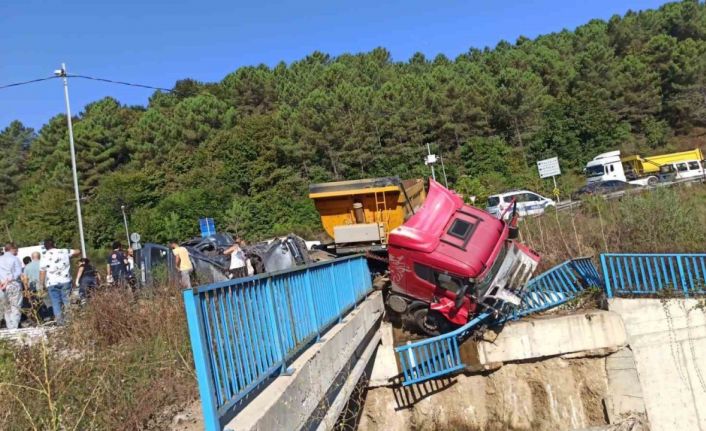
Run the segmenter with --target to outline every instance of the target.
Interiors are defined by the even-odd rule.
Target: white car
[[[505,216],[507,218],[511,216],[512,208],[508,208],[512,205],[513,199],[517,202],[517,211],[519,216],[522,217],[533,215],[543,214],[546,208],[552,206],[556,206],[553,200],[527,190],[516,190],[494,195],[488,198],[487,206],[486,210],[499,219],[503,213],[507,209]]]

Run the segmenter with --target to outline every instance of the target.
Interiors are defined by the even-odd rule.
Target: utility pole
[[[61,69],[53,71],[55,75],[63,78],[64,91],[66,108],[70,147],[72,167],[73,181],[75,196],[78,223],[80,238],[82,258],[87,258],[85,243],[81,207],[81,202],[78,181],[75,150],[72,122],[70,107],[68,87],[68,81],[65,63],[62,63]]]
[[[446,188],[448,188],[448,181],[443,160],[443,156],[440,152],[439,158],[441,163],[442,171],[444,178]]]
[[[125,232],[126,232],[127,243],[126,247],[130,247],[131,246],[131,242],[130,237],[128,225],[127,218],[126,219],[125,205],[121,205],[121,209],[124,221]]]

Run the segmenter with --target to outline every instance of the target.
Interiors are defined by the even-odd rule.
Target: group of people
[[[230,255],[230,265],[229,270],[230,274],[230,278],[239,278],[254,275],[254,269],[250,260],[246,255],[244,251],[245,241],[238,237],[233,244],[222,252],[225,255]],[[188,250],[179,244],[177,240],[170,240],[169,245],[174,256],[176,267],[179,272],[180,277],[179,281],[182,288],[191,288],[191,275],[194,269]]]
[[[102,282],[100,274],[88,258],[84,257],[79,259],[75,279],[71,276],[71,259],[82,254],[79,250],[64,248],[56,248],[53,239],[46,239],[44,243],[44,253],[35,252],[21,261],[18,255],[18,247],[13,243],[5,243],[4,252],[0,257],[0,318],[4,318],[6,327],[10,329],[18,328],[22,319],[23,310],[30,310],[24,314],[30,318],[39,321],[52,316],[58,326],[64,323],[66,310],[70,303],[72,291],[76,288],[79,300],[83,303]],[[112,250],[107,257],[106,272],[106,282],[116,286],[128,287],[134,278],[132,272],[134,264],[130,250],[125,251],[119,241],[112,243]],[[238,237],[233,245],[222,252],[230,257],[230,278],[239,278],[253,275],[255,271],[250,260],[244,252],[245,242]],[[174,256],[176,266],[180,275],[180,285],[185,288],[191,288],[191,275],[194,269],[188,250],[173,239],[169,244]]]
[[[79,250],[64,248],[56,248],[53,239],[46,239],[44,243],[44,253],[36,252],[20,261],[17,246],[13,243],[5,243],[4,252],[0,257],[0,311],[8,329],[15,329],[19,327],[23,310],[28,310],[27,314],[29,318],[40,321],[45,317],[53,316],[55,322],[60,325],[64,323],[66,309],[69,305],[72,289],[76,287],[79,299],[83,304],[95,288],[101,284],[101,276],[89,259],[85,257],[79,258],[75,281],[71,274],[71,258],[81,255]],[[130,253],[123,251],[121,243],[116,240],[107,259],[107,281],[113,285],[127,286],[131,277],[132,266]]]

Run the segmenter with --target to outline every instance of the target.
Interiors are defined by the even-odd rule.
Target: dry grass
[[[86,308],[75,314],[66,329],[48,342],[19,350],[0,349],[0,399],[5,400],[0,415],[0,430],[84,430],[90,429],[123,430],[156,429],[168,422],[159,417],[167,406],[184,403],[196,397],[196,387],[181,296],[176,288],[162,287],[133,296],[125,291],[111,290],[97,293]]]
[[[605,252],[703,252],[706,248],[706,187],[699,184],[689,186],[653,190],[611,201],[595,198],[585,201],[581,207],[561,212],[551,211],[540,217],[525,219],[521,225],[521,239],[542,255],[541,269],[546,269],[571,257],[594,255]]]

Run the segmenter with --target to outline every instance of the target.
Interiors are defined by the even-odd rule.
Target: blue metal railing
[[[499,324],[560,305],[574,298],[588,287],[601,286],[601,280],[598,272],[589,257],[567,260],[528,282],[523,290],[521,304],[510,313],[496,317],[489,313],[482,313],[458,329],[438,336],[396,347],[404,379],[403,385],[406,386],[456,372],[466,367],[460,356],[459,345],[482,323]]]
[[[275,273],[217,283],[183,291],[184,300],[206,431],[218,430],[233,417],[235,410],[244,403],[247,396],[275,374],[287,372],[287,364],[310,343],[320,338],[321,334],[351,309],[372,290],[372,282],[366,259],[361,256],[352,256]]]
[[[601,255],[601,264],[603,272],[606,294],[610,298],[617,296],[644,295],[655,294],[668,290],[687,296],[695,294],[704,294],[706,290],[706,254],[665,254],[607,253]]]

